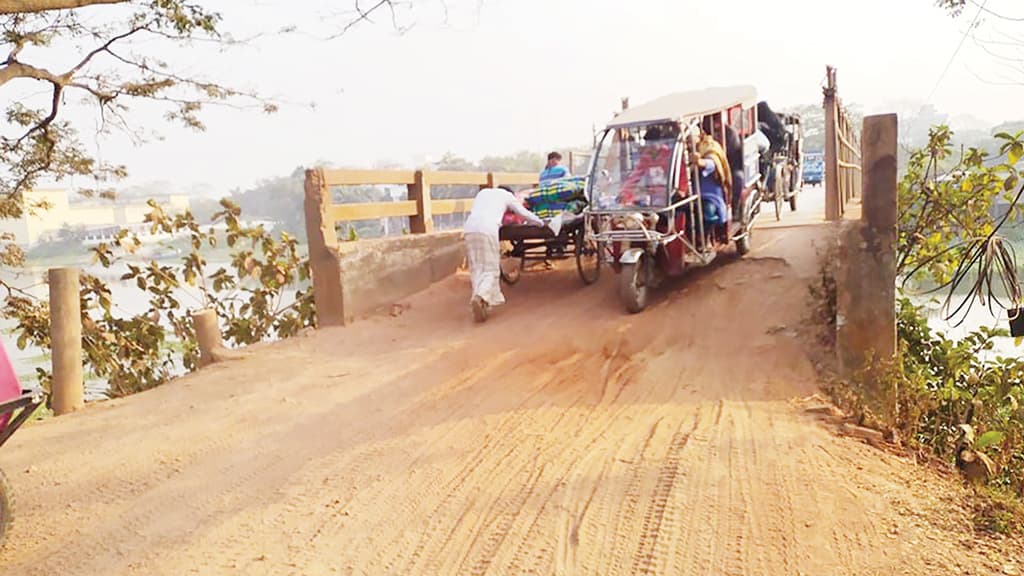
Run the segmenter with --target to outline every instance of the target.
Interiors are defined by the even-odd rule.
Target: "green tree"
[[[303,238],[305,234],[304,208],[303,206],[305,169],[298,166],[292,173],[287,176],[266,179],[250,190],[232,193],[232,198],[249,218],[270,220],[278,222],[283,230],[296,237]]]
[[[21,88],[38,85],[49,93],[44,102],[10,101],[4,112],[9,128],[0,137],[0,151],[4,170],[0,171],[0,216],[19,216],[22,208],[20,198],[42,175],[58,179],[74,175],[90,175],[102,182],[125,175],[126,167],[98,162],[80,142],[76,128],[60,117],[66,99],[84,97],[96,106],[103,121],[101,135],[116,129],[131,129],[127,115],[132,105],[145,101],[162,107],[166,118],[197,130],[204,129],[199,114],[205,104],[233,101],[243,105],[254,104],[273,112],[274,104],[217,83],[178,74],[165,63],[155,61],[137,51],[147,41],[175,41],[186,43],[196,40],[220,41],[220,16],[186,0],[153,0],[145,2],[50,1],[0,3],[0,29],[7,58],[0,66],[0,87]],[[81,57],[62,68],[47,67],[45,55],[67,41],[83,46]],[[124,4],[106,18],[98,18],[96,13],[85,14],[81,9],[61,10],[53,8],[101,4]]]
[[[125,166],[97,161],[84,144],[79,131],[89,124],[76,125],[65,118],[65,103],[74,98],[92,107],[100,119],[97,140],[120,130],[137,140],[140,123],[131,114],[137,109],[162,112],[165,119],[195,130],[203,130],[202,113],[209,104],[275,112],[276,102],[199,76],[153,57],[155,47],[171,44],[180,48],[203,42],[225,47],[240,43],[227,34],[221,15],[192,0],[0,0],[0,88],[23,94],[43,91],[45,98],[10,98],[3,103],[5,123],[0,130],[0,218],[20,217],[27,209],[42,208],[25,205],[24,196],[42,177],[59,181],[71,176],[90,176],[98,185],[81,193],[112,198],[111,184],[128,174]],[[231,265],[211,271],[204,251],[216,245],[219,237],[203,229],[190,211],[170,219],[153,203],[148,219],[153,230],[186,235],[192,248],[178,266],[129,263],[125,281],[134,281],[152,306],[147,314],[127,317],[117,311],[108,286],[95,277],[85,276],[82,284],[83,344],[89,371],[110,383],[114,394],[125,394],[162,383],[176,364],[193,368],[196,346],[185,304],[178,300],[178,288],[198,285],[202,295],[200,305],[214,309],[220,316],[228,342],[242,344],[291,335],[313,322],[312,299],[306,286],[310,270],[293,234],[272,235],[260,227],[246,227],[240,224],[241,210],[224,200],[212,218],[227,225],[226,241],[232,249]],[[18,321],[19,345],[49,346],[47,305],[8,285],[3,314]],[[140,240],[124,232],[115,246],[100,245],[94,253],[99,263],[107,267],[138,248]],[[380,10],[396,10],[392,0],[382,0],[357,12],[336,37]],[[25,255],[5,236],[0,265],[21,265]],[[59,65],[70,48],[80,50],[70,63]]]
[[[957,465],[971,477],[982,479],[1012,495],[1024,495],[1024,360],[1015,357],[1005,358],[993,354],[997,339],[1010,335],[1005,331],[982,327],[955,341],[930,326],[920,306],[905,295],[900,296],[897,306],[898,353],[896,359],[867,362],[867,368],[855,377],[856,386],[839,385],[832,391],[862,422],[893,432],[893,436]],[[978,148],[956,148],[953,133],[947,126],[932,127],[926,147],[910,152],[906,173],[899,182],[897,271],[906,288],[921,283],[945,294],[948,308],[980,300],[997,308],[1021,306],[1021,293],[1013,255],[1002,233],[1003,216],[995,210],[999,205],[1012,204],[1008,217],[1022,213],[1018,201],[1024,188],[1015,164],[1024,156],[1024,132],[995,134],[1000,146],[994,155]],[[980,527],[1002,531],[1024,526],[1024,513],[999,516],[986,513],[975,519]],[[826,272],[814,293],[825,295],[822,310],[827,322],[835,323],[833,278]],[[963,294],[953,294],[957,284],[967,287]]]
[[[125,260],[141,243],[136,235],[122,231],[114,244],[101,244],[92,251],[99,264],[107,270],[120,263],[128,270],[120,280],[134,283],[150,306],[144,313],[130,316],[119,313],[109,287],[97,277],[84,274],[81,287],[82,339],[85,366],[93,376],[108,382],[111,396],[122,396],[157,386],[172,376],[179,367],[189,371],[197,367],[198,349],[183,289],[198,292],[199,301],[191,306],[211,309],[217,313],[227,345],[247,345],[269,339],[286,338],[315,323],[309,265],[296,238],[286,233],[274,236],[259,226],[243,226],[239,207],[224,199],[212,222],[226,225],[225,241],[231,249],[230,264],[217,266],[207,260],[206,252],[219,244],[218,236],[203,226],[188,212],[170,218],[153,201],[147,219],[153,231],[186,235],[190,248],[176,265],[153,262],[140,263]],[[4,303],[3,315],[17,320],[17,343],[22,348],[30,344],[46,350],[50,347],[48,302],[12,291]],[[51,376],[45,368],[36,369],[45,389]]]
[[[43,177],[59,180],[72,176],[90,176],[98,185],[81,193],[111,195],[111,184],[127,174],[127,166],[96,160],[79,135],[82,128],[63,118],[67,100],[79,99],[94,107],[101,122],[97,135],[103,137],[120,130],[137,139],[139,124],[131,114],[137,108],[161,111],[166,119],[195,130],[205,130],[201,115],[206,106],[215,105],[274,112],[278,103],[211,79],[198,77],[154,57],[152,51],[159,46],[207,43],[227,47],[244,42],[231,38],[221,15],[196,0],[0,0],[0,88],[26,93],[33,90],[46,92],[44,98],[10,99],[4,106],[5,127],[0,130],[0,217],[19,217],[24,210],[22,196]],[[356,16],[342,28],[341,34],[379,11],[390,10],[394,16],[395,2],[382,0],[355,12]],[[62,67],[54,65],[70,47],[80,50],[78,57]],[[7,254],[3,263],[17,262],[16,252]]]
[[[1017,220],[1024,212],[1019,200],[1022,182],[1016,166],[1024,155],[1024,131],[1014,134],[1000,133],[995,136],[1001,143],[998,156],[991,156],[984,150],[970,147],[955,156],[952,144],[953,133],[946,125],[932,128],[928,146],[913,152],[899,187],[900,220],[897,272],[908,281],[925,280],[943,286],[962,280],[973,270],[976,279],[994,279],[989,274],[998,272],[1000,277],[1015,279],[1015,269],[1002,260],[1007,253],[993,216],[999,203],[1014,206],[1007,216]],[[1018,300],[1019,287],[1010,282],[1005,287],[1010,293],[1001,295]],[[1000,285],[985,284],[990,294]]]

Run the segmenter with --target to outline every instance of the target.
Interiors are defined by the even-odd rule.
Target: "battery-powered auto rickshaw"
[[[802,153],[803,137],[800,116],[791,114],[778,114],[779,120],[783,123],[782,138],[777,144],[773,143],[769,156],[763,160],[771,165],[765,170],[766,176],[765,194],[763,200],[774,204],[776,220],[781,220],[783,204],[788,203],[792,212],[797,210],[797,197],[803,184],[803,158]]]
[[[760,150],[757,117],[757,93],[753,87],[741,86],[676,93],[621,112],[606,126],[592,157],[588,182],[589,205],[585,214],[585,233],[598,247],[601,257],[619,276],[619,293],[628,311],[635,313],[646,308],[649,289],[658,285],[663,278],[682,275],[689,267],[709,264],[721,253],[733,247],[740,256],[750,251],[752,228],[761,206]],[[727,147],[726,137],[729,130],[739,136],[730,147],[742,146],[743,166],[722,167],[733,175],[731,184],[702,190],[702,181],[711,182],[694,161],[699,146],[708,147],[708,136],[723,150]]]

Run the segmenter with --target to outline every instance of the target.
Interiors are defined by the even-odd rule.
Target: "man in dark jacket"
[[[744,161],[744,153],[742,140],[734,129],[730,126],[726,124],[726,154],[732,175],[732,179],[731,202],[734,221],[742,221],[742,209],[740,205],[740,200],[745,186]]]
[[[768,138],[771,143],[771,151],[774,152],[781,149],[785,146],[786,138],[786,130],[782,122],[766,102],[762,101],[757,104],[759,128]]]

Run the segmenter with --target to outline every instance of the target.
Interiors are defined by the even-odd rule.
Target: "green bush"
[[[146,217],[153,231],[185,235],[189,247],[177,265],[152,261],[145,264],[127,263],[128,272],[120,279],[134,283],[147,298],[150,308],[142,314],[126,317],[118,312],[108,286],[99,278],[84,274],[81,279],[82,336],[85,371],[108,383],[110,396],[124,396],[160,385],[171,377],[178,367],[194,371],[198,362],[198,347],[188,307],[178,297],[180,287],[196,287],[202,299],[195,308],[210,308],[218,314],[226,345],[247,345],[266,340],[291,337],[315,322],[309,264],[296,239],[285,232],[276,237],[260,226],[247,228],[240,223],[240,209],[225,199],[212,222],[226,224],[226,233],[206,232],[189,212],[173,217],[166,216],[156,203],[150,202],[152,210]],[[2,314],[17,321],[17,345],[24,349],[29,343],[44,350],[50,350],[48,303],[10,289]],[[113,245],[101,244],[93,250],[96,261],[108,269],[142,245],[137,237],[124,231]],[[207,252],[216,249],[221,237],[230,250],[230,264],[208,272]],[[47,390],[51,375],[45,368],[36,368],[41,384]],[[287,292],[295,290],[291,304],[284,303]]]
[[[991,355],[996,338],[1008,336],[1005,331],[983,327],[956,341],[931,329],[920,308],[903,297],[899,302],[897,320],[899,347],[897,359],[887,361],[872,361],[854,379],[854,386],[846,391],[848,401],[865,423],[898,433],[900,437],[950,463],[955,463],[962,450],[966,449],[982,453],[995,465],[990,483],[1019,495],[1024,489],[1024,360]]]

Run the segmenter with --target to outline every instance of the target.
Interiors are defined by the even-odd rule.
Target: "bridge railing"
[[[826,220],[832,221],[841,219],[846,211],[847,203],[852,199],[861,196],[862,182],[862,164],[858,130],[852,123],[838,96],[836,82],[836,69],[827,67],[827,84],[824,91],[825,133],[825,158]]]
[[[344,325],[371,308],[399,300],[427,287],[432,282],[454,272],[462,262],[462,245],[457,233],[434,233],[434,217],[470,211],[473,198],[433,199],[431,186],[461,186],[536,185],[539,174],[408,170],[337,170],[316,168],[306,170],[304,212],[318,325],[322,327]],[[339,243],[338,223],[387,218],[407,218],[411,234],[364,242]],[[407,190],[406,199],[386,202],[335,203],[332,189],[338,186],[405,185]]]
[[[340,170],[317,168],[306,170],[305,184],[307,232],[335,230],[338,223],[394,217],[408,218],[410,232],[414,234],[434,232],[433,216],[467,212],[472,208],[472,199],[433,199],[431,192],[432,186],[466,186],[491,187],[501,185],[537,185],[539,175],[532,173],[477,172],[406,170]],[[383,202],[333,204],[331,188],[342,186],[363,186],[367,185],[405,185],[407,189],[406,200]]]

